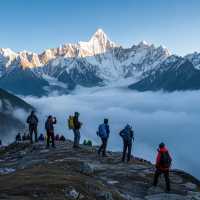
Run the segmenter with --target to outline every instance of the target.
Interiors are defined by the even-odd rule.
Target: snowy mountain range
[[[172,83],[167,83],[170,85],[170,91],[176,90],[195,89],[200,89],[199,85],[200,54],[197,53],[189,54],[183,57],[172,55],[168,49],[162,46],[156,47],[143,41],[129,48],[124,48],[111,41],[102,29],[98,29],[88,42],[79,42],[75,44],[64,44],[57,48],[47,49],[40,54],[24,51],[16,53],[10,49],[0,48],[0,87],[4,88],[17,94],[28,95],[34,95],[38,96],[47,95],[51,92],[66,93],[73,89],[78,85],[89,87],[108,84],[116,81],[123,80],[128,78],[132,80],[131,88],[139,90],[158,90],[160,89],[169,90],[165,85],[165,81],[169,82],[168,77],[174,77]],[[188,76],[190,69],[197,80],[195,81],[189,79],[184,76]],[[175,83],[185,80],[187,79],[186,86],[177,87]],[[181,70],[180,76],[176,76],[177,72]],[[159,87],[155,87],[158,83]],[[188,84],[192,82],[194,84]]]

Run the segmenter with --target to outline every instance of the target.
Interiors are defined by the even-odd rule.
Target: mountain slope
[[[47,81],[46,81],[41,77],[38,76],[33,72],[29,69],[23,69],[19,67],[16,67],[8,73],[4,74],[0,79],[0,87],[13,92],[13,93],[21,95],[26,95],[41,96],[46,94],[47,92],[44,88],[44,87],[49,85]]]
[[[15,111],[20,109],[21,110],[20,113],[27,112],[34,108],[19,98],[5,91],[0,88],[0,126],[1,130],[0,135],[0,139],[2,139],[6,136],[7,136],[7,140],[11,135],[13,132],[15,134],[22,129],[24,129],[24,121],[23,123],[19,117],[15,114]]]
[[[85,60],[81,59],[77,59],[75,60],[77,61],[73,62],[73,66],[71,69],[67,69],[62,72],[57,76],[58,80],[68,84],[69,89],[70,88],[74,88],[77,84],[87,87],[95,86],[100,84],[103,80],[99,77],[98,78],[97,69],[98,71],[97,67],[86,62]],[[81,70],[80,68],[79,66],[81,66]]]
[[[7,111],[11,109],[7,106],[6,101],[9,101],[9,105],[13,108],[12,109],[20,108],[26,110],[24,111],[28,111],[33,108],[32,107],[32,106],[26,103],[26,102],[19,98],[0,88],[0,93],[1,107],[1,111]]]
[[[200,53],[194,52],[194,53],[186,55],[185,58],[189,60],[194,66],[196,69],[200,69]]]
[[[146,77],[138,82],[133,84],[129,86],[129,88],[141,91],[146,91],[150,90],[153,91],[162,90],[166,91],[185,90],[191,90],[200,89],[200,71],[196,69],[192,63],[188,60],[183,58],[173,56],[167,60],[156,70],[151,71]],[[173,62],[169,61],[173,59]]]

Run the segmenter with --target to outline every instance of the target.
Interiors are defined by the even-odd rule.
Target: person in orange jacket
[[[166,189],[169,193],[170,189],[170,185],[169,172],[171,165],[172,159],[164,143],[160,143],[156,160],[156,169],[154,177],[154,181],[153,185],[156,186],[157,186],[159,176],[163,174],[165,178],[166,185]]]

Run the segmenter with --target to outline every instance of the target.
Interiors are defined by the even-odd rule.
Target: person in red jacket
[[[154,181],[153,185],[156,186],[157,186],[159,176],[163,174],[164,174],[166,185],[166,189],[169,193],[170,189],[170,185],[169,172],[171,165],[172,159],[164,143],[161,143],[159,146],[158,152],[156,160],[156,169],[154,177]]]

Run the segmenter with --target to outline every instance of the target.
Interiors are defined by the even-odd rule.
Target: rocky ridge
[[[200,182],[189,174],[179,170],[172,170],[170,176],[172,183],[172,191],[169,193],[165,193],[165,185],[162,177],[157,188],[152,187],[152,182],[154,170],[154,166],[149,162],[135,157],[129,164],[124,164],[120,162],[121,157],[121,153],[113,152],[109,152],[107,158],[98,158],[96,151],[96,147],[81,146],[79,150],[74,150],[70,141],[58,143],[56,149],[45,149],[45,144],[36,144],[32,146],[28,143],[16,144],[12,144],[4,149],[0,150],[0,199],[5,200],[30,200],[34,199],[49,200],[79,199],[88,200],[143,200],[200,200]]]

